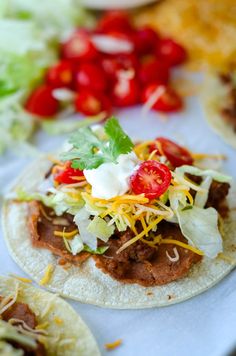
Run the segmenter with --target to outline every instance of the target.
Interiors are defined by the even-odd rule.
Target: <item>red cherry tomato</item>
[[[105,73],[101,67],[97,65],[90,63],[82,63],[79,67],[79,68],[76,74],[76,85],[78,89],[83,88],[96,90],[101,91],[105,91],[107,87],[107,81]]]
[[[29,112],[40,117],[45,118],[50,118],[55,115],[58,111],[59,107],[59,103],[53,96],[53,88],[50,87],[45,85],[42,85],[33,91],[29,97],[25,104],[25,109]]]
[[[114,11],[109,11],[105,13],[98,23],[97,27],[97,31],[100,32],[105,33],[113,31],[127,33],[133,30],[132,26],[130,22],[129,17],[127,13],[123,11],[116,11],[112,10]]]
[[[118,74],[118,78],[113,87],[112,90],[111,96],[112,100],[114,106],[121,107],[125,107],[137,104],[139,101],[139,84],[136,78],[132,76],[132,71],[123,71]],[[131,77],[128,77],[130,73]]]
[[[187,53],[185,49],[179,44],[171,39],[161,39],[158,45],[157,46],[157,55],[159,56],[166,62],[171,66],[179,65],[185,61],[187,57]]]
[[[67,41],[62,44],[62,57],[66,59],[73,60],[93,60],[99,57],[99,54],[97,50],[91,41],[90,38],[89,34],[84,31],[76,31]]]
[[[62,61],[48,69],[47,73],[46,74],[46,80],[47,84],[54,87],[54,88],[67,87],[71,87],[73,79],[73,69],[71,63],[68,61]]]
[[[117,74],[119,70],[134,70],[136,73],[139,65],[137,58],[134,54],[127,54],[123,53],[115,56],[104,56],[101,60],[101,65],[103,69],[109,78],[113,83],[116,78]]]
[[[146,103],[145,102],[149,101],[151,96],[158,90],[160,90],[160,94],[151,108],[157,111],[164,112],[176,112],[182,109],[183,105],[183,103],[181,97],[175,91],[175,90],[167,86],[158,84],[151,84],[144,88],[144,89],[142,93],[142,102]]]
[[[191,155],[188,150],[172,141],[168,139],[162,137],[158,137],[155,141],[156,141],[161,145],[161,149],[166,157],[172,165],[172,166],[177,167],[184,165],[192,165],[193,163],[193,159]],[[158,146],[154,144],[150,147],[150,151],[152,151],[156,148],[158,151]]]
[[[152,199],[158,198],[160,196],[167,190],[170,184],[171,180],[171,173],[168,167],[165,165],[153,160],[148,160],[150,161],[143,162],[131,177],[130,180],[132,191],[136,194],[140,194],[144,193],[147,198]]]
[[[104,94],[103,93],[90,90],[81,90],[78,94],[75,101],[75,105],[76,111],[84,114],[85,115],[93,116],[98,114],[102,112],[105,112],[108,117],[111,113],[112,108],[111,103],[108,97]]]
[[[83,171],[79,170],[80,169],[75,169],[71,167],[71,163],[70,161],[66,163],[65,168],[62,168],[64,169],[57,171],[59,172],[55,174],[54,179],[57,183],[64,184],[68,184],[77,183],[80,181],[75,177],[82,177],[84,176]]]
[[[132,38],[134,43],[135,49],[139,56],[140,55],[145,55],[153,52],[157,46],[157,45],[159,41],[159,37],[157,33],[150,27],[149,26],[145,26],[145,27],[137,29],[134,34]]]
[[[156,60],[152,60],[142,64],[140,69],[139,76],[141,83],[146,85],[152,83],[157,82],[165,84],[167,84],[169,80],[169,67],[162,61],[161,61],[157,59]]]

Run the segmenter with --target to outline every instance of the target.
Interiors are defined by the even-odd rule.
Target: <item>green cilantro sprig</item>
[[[104,130],[109,140],[105,141],[100,140],[92,130],[88,127],[79,129],[76,133],[72,135],[69,141],[74,147],[68,152],[64,153],[61,157],[64,161],[68,160],[72,160],[72,167],[78,169],[82,170],[87,169],[93,169],[99,167],[102,163],[110,162],[117,163],[117,159],[121,154],[125,154],[130,153],[133,147],[133,143],[123,130],[120,125],[116,118],[112,117],[112,118],[108,120],[104,126]]]

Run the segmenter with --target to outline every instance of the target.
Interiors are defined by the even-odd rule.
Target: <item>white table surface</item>
[[[122,338],[123,345],[108,353],[114,356],[167,356],[171,355],[178,356],[224,356],[236,345],[236,275],[234,271],[217,285],[208,291],[188,301],[170,307],[139,310],[111,310],[83,304],[76,302],[70,302],[88,324],[95,336],[103,355],[108,354],[104,349],[104,344]],[[149,113],[147,117],[142,116],[139,108],[120,111],[119,117],[123,126],[132,137],[148,139],[161,135],[169,137],[189,146],[192,151],[200,152],[223,153],[229,158],[224,164],[225,171],[236,178],[236,152],[228,146],[210,130],[204,120],[204,116],[198,100],[194,98],[189,98],[187,103],[185,112],[178,115],[174,115],[167,121],[161,120],[156,113]],[[29,159],[20,158],[8,153],[0,159],[0,192],[4,191],[7,186],[12,182],[20,171],[29,163]],[[9,257],[0,229],[0,274],[14,273],[21,276],[26,276]],[[45,151],[56,149],[63,141],[64,137],[50,137],[45,134],[41,133],[36,136],[37,147]]]

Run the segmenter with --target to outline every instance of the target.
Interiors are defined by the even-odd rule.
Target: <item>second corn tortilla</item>
[[[218,135],[224,139],[224,141],[236,149],[236,134],[233,130],[231,126],[225,122],[221,115],[222,104],[224,104],[225,99],[227,95],[227,91],[225,87],[221,82],[218,76],[213,74],[208,74],[203,89],[202,95],[202,99],[204,106],[206,117],[208,123],[211,127]]]

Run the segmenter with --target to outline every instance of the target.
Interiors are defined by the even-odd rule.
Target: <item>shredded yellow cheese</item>
[[[45,329],[49,326],[49,322],[45,322],[41,324],[39,324],[34,328],[37,330]]]
[[[211,154],[195,153],[191,153],[192,157],[196,160],[200,160],[208,158],[211,159],[225,160],[227,159],[226,155],[220,154]]]
[[[54,321],[58,326],[63,325],[64,321],[63,323],[63,320],[56,316],[54,317]]]
[[[10,276],[24,283],[30,283],[28,284],[32,283],[32,280],[27,278],[18,276],[14,274],[9,274]]]
[[[162,239],[160,242],[160,244],[174,244],[189,250],[199,255],[203,256],[204,254],[203,252],[196,248],[192,246],[177,240],[171,239]]]
[[[68,239],[72,238],[79,232],[78,229],[76,229],[70,232],[59,231],[55,230],[54,232],[54,236],[67,238]]]
[[[219,255],[218,253],[218,257],[223,260],[233,265],[235,265],[236,263],[236,259],[226,255],[224,253],[220,253]]]
[[[112,350],[118,347],[122,344],[122,340],[120,339],[119,339],[115,341],[114,342],[105,344],[105,348],[108,350]]]
[[[53,272],[54,270],[54,266],[51,264],[49,264],[46,269],[43,277],[40,281],[39,284],[41,285],[45,285],[49,283],[52,277]]]
[[[164,217],[160,216],[156,219],[151,223],[150,223],[148,227],[136,236],[128,241],[123,245],[122,245],[120,249],[118,249],[116,253],[118,254],[119,253],[137,241],[144,236],[156,226],[163,218]]]

